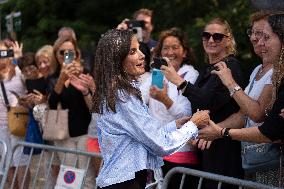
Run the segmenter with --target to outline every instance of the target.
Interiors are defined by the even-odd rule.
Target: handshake
[[[181,128],[186,122],[191,121],[199,128],[203,128],[205,126],[209,124],[210,117],[209,115],[209,111],[207,110],[200,110],[202,111],[198,111],[195,113],[190,117],[184,117],[176,120],[176,122],[177,128]]]

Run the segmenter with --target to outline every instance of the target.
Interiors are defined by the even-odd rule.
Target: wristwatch
[[[229,136],[229,132],[230,128],[225,128],[223,135],[223,138],[226,139],[231,140],[232,139],[230,135]]]
[[[237,85],[232,88],[229,88],[230,96],[232,97],[235,93],[236,92],[241,90],[242,88],[239,86]]]
[[[179,90],[183,90],[187,85],[188,84],[186,80],[185,80],[176,88]]]

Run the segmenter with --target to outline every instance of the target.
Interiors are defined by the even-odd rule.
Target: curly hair
[[[139,90],[132,85],[132,79],[128,75],[123,69],[123,62],[129,53],[132,39],[134,35],[132,31],[126,30],[120,30],[114,29],[105,33],[101,38],[98,43],[95,59],[95,65],[94,69],[93,74],[95,80],[96,88],[96,92],[93,97],[93,105],[92,112],[103,113],[103,106],[105,105],[107,110],[111,109],[113,112],[117,112],[115,106],[118,99],[118,92],[120,91],[126,94],[130,94],[135,96],[142,101],[141,95]]]
[[[183,63],[187,64],[192,63],[190,64],[194,63],[196,58],[192,48],[190,46],[187,34],[180,29],[181,28],[174,27],[167,30],[161,32],[157,45],[154,50],[154,56],[156,56],[160,57],[163,46],[164,40],[168,37],[173,36],[171,37],[176,37],[180,42],[180,43],[185,51],[186,51],[186,56],[184,59]]]
[[[278,37],[280,41],[282,44],[278,61],[275,63],[274,64],[274,70],[272,78],[272,82],[274,89],[272,97],[271,107],[275,101],[277,97],[276,98],[277,91],[280,85],[284,75],[284,13],[280,14],[281,13],[277,14],[271,15],[267,18],[267,20],[272,29],[273,33],[275,33]]]

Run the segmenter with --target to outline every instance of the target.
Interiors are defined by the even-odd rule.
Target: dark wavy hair
[[[186,33],[181,30],[180,28],[174,27],[167,30],[162,31],[160,35],[159,34],[159,39],[157,45],[154,50],[154,56],[159,57],[161,56],[161,52],[163,45],[164,40],[168,37],[172,36],[177,38],[180,42],[184,50],[187,52],[183,62],[185,64],[191,64],[195,62],[196,58],[194,52],[189,43],[188,37]]]
[[[103,106],[106,105],[107,110],[111,109],[114,113],[116,111],[115,105],[118,100],[118,90],[128,95],[133,95],[137,97],[142,101],[140,91],[131,84],[132,80],[128,75],[123,69],[123,62],[129,53],[132,39],[134,35],[132,31],[126,30],[120,30],[114,29],[105,33],[101,38],[98,43],[95,58],[95,68],[94,66],[93,76],[95,80],[96,87],[96,91],[93,97],[93,112],[103,113]]]
[[[267,20],[268,20],[268,22],[272,29],[275,34],[277,34],[277,35],[282,43],[283,46],[284,40],[284,11],[281,15],[280,13],[278,14],[270,15]]]

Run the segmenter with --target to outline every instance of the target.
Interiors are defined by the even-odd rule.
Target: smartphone
[[[131,29],[139,27],[143,29],[145,28],[145,21],[141,20],[142,21],[134,20],[128,20],[130,21],[126,21],[127,27],[128,25],[128,29]]]
[[[153,69],[152,74],[152,86],[155,86],[160,89],[163,89],[163,85],[164,75],[161,70],[157,69]]]
[[[168,66],[167,61],[161,57],[153,57],[153,63],[151,65],[152,68],[159,69],[159,71],[162,65]]]
[[[33,79],[32,80],[28,79],[26,81],[26,87],[28,91],[28,93],[32,93],[34,89],[35,90],[37,90],[38,91],[44,95],[46,95],[47,84],[44,78],[42,77],[43,78]]]
[[[74,51],[68,50],[67,53],[64,54],[64,62],[65,64],[69,64],[72,63],[75,57]]]

